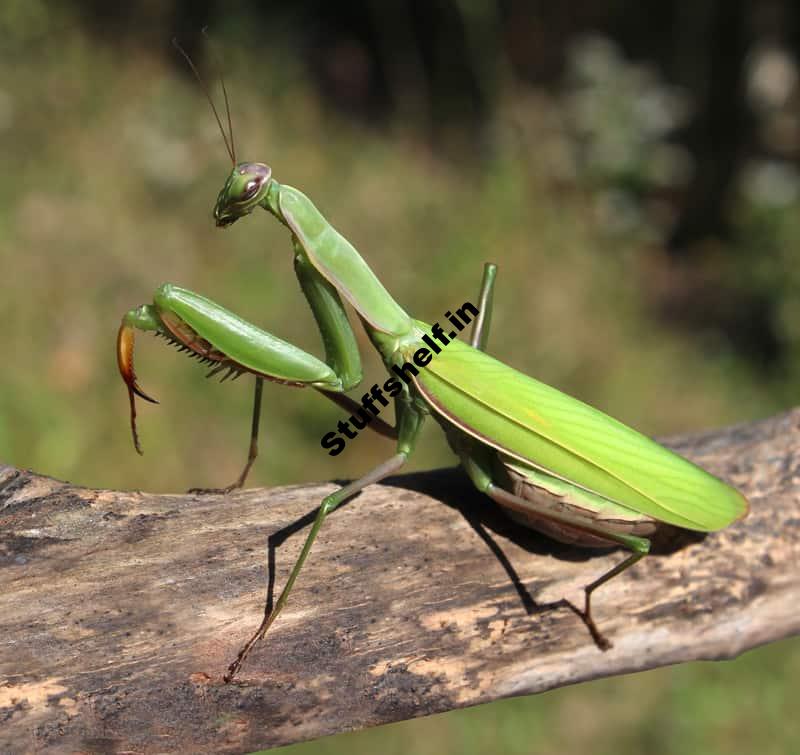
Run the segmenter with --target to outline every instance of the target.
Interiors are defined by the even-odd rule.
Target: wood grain
[[[619,551],[592,552],[562,546],[511,522],[455,469],[400,476],[370,488],[329,517],[284,613],[233,684],[224,685],[221,675],[260,619],[270,550],[277,589],[283,584],[322,496],[334,489],[333,483],[249,490],[223,497],[90,490],[0,465],[0,749],[5,753],[40,751],[80,753],[245,752],[590,680],[696,659],[728,659],[747,649],[800,632],[800,409],[762,422],[675,440],[667,444],[740,488],[751,499],[751,516],[727,530],[704,537],[676,532],[656,543],[655,554],[595,594],[595,619],[614,648],[602,653],[567,600],[580,605],[582,586],[622,557]]]

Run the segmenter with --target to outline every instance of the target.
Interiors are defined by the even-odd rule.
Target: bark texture
[[[327,484],[249,490],[226,496],[163,495],[87,489],[0,465],[0,752],[38,751],[79,753],[245,752],[683,661],[732,658],[749,648],[800,633],[800,409],[762,422],[672,440],[668,445],[740,488],[752,503],[747,519],[708,537],[673,531],[656,543],[654,554],[595,593],[594,618],[614,647],[602,653],[568,601],[582,606],[582,586],[622,558],[622,551],[588,551],[562,546],[512,523],[455,469],[401,476],[371,487],[329,517],[282,616],[230,686],[222,683],[222,673],[261,618],[268,559],[278,593],[297,555],[320,499],[335,487]]]

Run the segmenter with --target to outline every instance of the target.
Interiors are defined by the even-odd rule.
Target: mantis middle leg
[[[407,394],[403,394],[396,401],[398,439],[396,454],[360,478],[340,488],[323,499],[314,522],[284,587],[272,610],[266,605],[263,619],[259,627],[242,648],[224,677],[225,682],[231,681],[257,642],[262,639],[285,605],[292,589],[326,517],[342,503],[369,485],[376,483],[399,470],[413,451],[425,416],[417,410]]]

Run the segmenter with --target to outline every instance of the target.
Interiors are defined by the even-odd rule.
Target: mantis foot
[[[593,641],[599,650],[604,652],[614,647],[613,643],[606,638],[600,631],[596,625],[591,615],[588,604],[588,599],[584,610],[580,609],[569,600],[563,598],[563,603],[575,614],[579,617],[589,631]]]
[[[232,483],[226,487],[218,488],[190,488],[187,492],[188,494],[203,495],[226,495],[236,490],[243,489],[250,470],[258,454],[257,435],[260,409],[261,391],[261,381],[259,378],[256,383],[256,404],[253,417],[253,425],[250,448],[246,464],[239,477]]]
[[[189,488],[186,492],[191,495],[225,495],[239,489],[243,488],[242,482],[238,481],[223,488]]]
[[[223,681],[227,684],[231,682],[254,646],[258,642],[264,637],[271,621],[271,616],[264,619],[261,626],[242,648],[239,652],[236,658],[229,666],[227,671],[223,677]]]
[[[591,614],[590,598],[594,586],[591,585],[585,588],[585,602],[583,612],[570,603],[569,604],[570,608],[580,617],[589,631],[598,649],[604,652],[612,648],[613,644],[602,634],[596,625]]]

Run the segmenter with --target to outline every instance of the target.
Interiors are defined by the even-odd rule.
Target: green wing
[[[464,431],[489,445],[599,495],[665,522],[694,530],[707,531],[723,528],[747,513],[747,501],[739,492],[700,468],[629,427],[586,404],[517,371],[479,351],[453,340],[421,370],[414,383],[431,407]],[[415,323],[429,333],[424,323]]]

